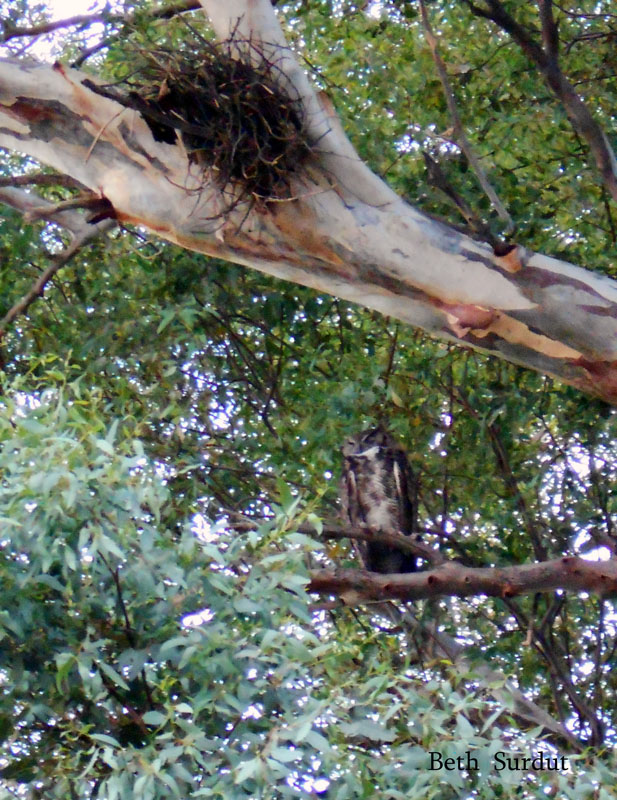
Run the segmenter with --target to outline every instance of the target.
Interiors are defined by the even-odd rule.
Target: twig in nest
[[[143,116],[157,141],[175,144],[179,135],[191,161],[203,168],[204,182],[213,181],[224,196],[232,198],[219,216],[223,216],[242,202],[260,205],[293,197],[292,182],[300,177],[311,150],[300,100],[292,95],[290,86],[277,64],[268,57],[265,50],[252,41],[240,41],[233,36],[225,43],[212,43],[193,31],[196,40],[181,52],[161,48],[141,53],[145,66],[133,73],[126,95],[86,80],[86,87],[137,111]]]

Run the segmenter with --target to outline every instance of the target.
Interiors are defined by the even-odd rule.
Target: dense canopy
[[[617,239],[617,194],[610,156],[617,145],[617,16],[610,2],[413,0],[244,3],[277,15],[291,50],[281,57],[242,31],[241,0],[223,4],[188,2],[116,2],[61,23],[50,21],[44,1],[0,0],[3,52],[0,61],[0,369],[0,741],[0,797],[143,798],[607,798],[615,796],[617,724],[615,513],[617,472],[612,361]],[[419,482],[419,526],[425,558],[422,571],[396,579],[361,572],[349,540],[367,533],[344,528],[339,513],[340,449],[344,438],[379,422],[405,447]],[[253,184],[216,137],[223,159],[214,165],[195,147],[187,93],[210,79],[177,79],[178,63],[198,64],[200,51],[231,56],[235,48],[268,56],[273,83],[259,82],[255,103],[282,90],[292,112],[275,136],[297,148],[297,168],[258,146],[259,167],[275,161],[275,172]],[[325,234],[323,209],[347,205],[374,180],[353,166],[351,187],[324,142],[340,134],[335,113],[361,160],[391,188],[361,206],[376,254],[402,233],[380,217],[383,197],[409,229],[410,275],[380,272]],[[465,301],[430,294],[418,277],[434,254],[418,231],[468,259],[452,279]],[[329,133],[318,139],[306,97],[288,85],[291,55],[329,111]],[[230,138],[262,142],[264,113],[260,107]],[[222,25],[226,13],[237,44],[214,45]],[[457,761],[456,769],[430,769],[432,752]],[[539,769],[527,761],[542,753],[560,768]],[[500,296],[490,308],[477,299],[493,286]],[[182,89],[183,115],[168,100]],[[439,261],[434,286],[448,286]],[[390,189],[414,207],[402,212]],[[97,174],[105,176],[105,191],[92,187]],[[215,114],[205,102],[201,126]]]

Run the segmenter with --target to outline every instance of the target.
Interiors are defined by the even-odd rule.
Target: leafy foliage
[[[538,731],[523,732],[512,708],[504,712],[481,686],[477,672],[462,673],[434,656],[426,642],[390,627],[376,613],[319,603],[304,591],[310,567],[354,563],[346,543],[324,543],[318,532],[336,516],[340,444],[345,436],[381,419],[407,447],[419,478],[424,541],[471,566],[509,565],[598,548],[615,534],[615,415],[608,407],[533,373],[437,343],[377,315],[315,293],[142,238],[138,231],[122,231],[78,254],[2,339],[3,394],[0,410],[0,581],[5,599],[0,625],[2,784],[5,795],[120,798],[437,797],[610,797],[615,783],[615,765],[599,746],[579,758],[563,744],[540,743]],[[566,248],[577,260],[612,274],[615,238],[612,211],[563,114],[518,49],[459,3],[429,4],[468,131],[527,245],[556,253]],[[447,140],[447,112],[414,4],[399,1],[368,8],[315,1],[279,4],[297,48],[306,53],[363,157],[419,206],[456,221],[455,212],[426,180],[420,148],[430,150],[477,213],[496,223],[459,151]],[[413,614],[466,644],[472,666],[491,662],[586,745],[614,746],[617,717],[613,601],[556,594],[526,598],[417,603]],[[614,107],[614,87],[604,78],[615,58],[596,2],[561,18],[567,65],[608,127]],[[27,290],[64,237],[48,223],[24,224],[4,210],[0,226],[0,313],[4,314]],[[559,748],[570,760],[571,772],[493,771],[495,752]],[[125,77],[137,52],[128,48],[121,8],[105,25],[109,44],[94,63],[107,77]],[[183,25],[148,18],[149,3],[136,7],[130,34],[136,41],[181,41]],[[480,759],[480,771],[429,772],[430,750],[455,758],[469,750]],[[512,8],[529,27],[536,23],[536,5],[513,1]],[[14,26],[43,11],[11,4]],[[35,165],[6,156],[4,173],[33,171]],[[75,59],[85,32],[66,43]],[[62,199],[64,189],[47,190],[50,199]]]
[[[5,532],[2,553],[2,581],[5,607],[0,620],[4,691],[0,719],[8,759],[1,776],[12,784],[33,784],[48,796],[149,797],[309,797],[329,785],[339,798],[371,796],[377,783],[392,797],[421,797],[438,784],[422,767],[435,740],[446,757],[457,757],[471,746],[484,765],[504,745],[493,723],[490,731],[475,732],[469,719],[485,712],[486,701],[454,689],[455,678],[417,683],[423,671],[410,656],[397,656],[397,638],[364,628],[362,636],[346,615],[329,624],[321,613],[312,612],[305,592],[307,556],[323,546],[292,528],[293,498],[257,529],[240,535],[215,526],[198,538],[189,518],[179,533],[164,527],[160,513],[170,499],[165,482],[126,423],[104,427],[105,407],[99,392],[85,392],[80,379],[66,384],[60,371],[47,371],[40,379],[48,387],[37,403],[25,397],[18,382],[3,405],[0,462],[3,477],[0,512]],[[450,797],[466,784],[458,772],[450,777]],[[574,796],[563,778],[564,796]]]

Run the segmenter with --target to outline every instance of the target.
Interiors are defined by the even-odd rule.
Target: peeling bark
[[[441,337],[556,377],[613,404],[617,403],[617,283],[559,260],[526,251],[520,246],[504,255],[425,215],[403,202],[361,162],[345,136],[328,100],[314,92],[286,45],[269,0],[201,1],[221,39],[237,26],[240,36],[264,43],[299,94],[305,107],[315,151],[303,177],[295,182],[292,200],[266,203],[260,209],[241,205],[220,217],[229,204],[197,164],[190,164],[182,145],[156,142],[141,115],[85,87],[86,76],[75,69],[7,59],[0,62],[0,146],[27,154],[69,176],[112,204],[118,221],[141,226],[179,246],[238,263],[364,305]]]

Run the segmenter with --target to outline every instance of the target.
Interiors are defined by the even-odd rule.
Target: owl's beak
[[[368,458],[374,456],[378,453],[380,449],[378,445],[375,445],[362,452],[354,454],[354,458]]]

